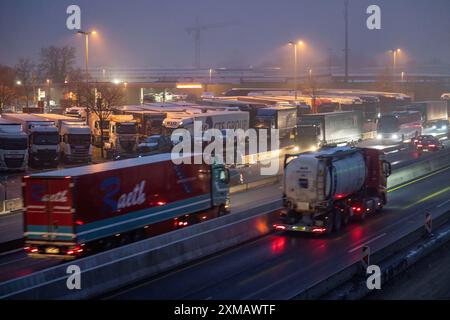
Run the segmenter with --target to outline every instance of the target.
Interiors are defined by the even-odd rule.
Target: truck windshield
[[[116,131],[118,134],[136,134],[137,132],[137,128],[136,124],[119,124],[118,122],[117,126]]]
[[[91,136],[88,134],[71,134],[68,136],[68,140],[69,144],[78,145],[89,145],[91,141]]]
[[[5,150],[26,150],[28,147],[28,142],[27,138],[0,138],[0,149]]]
[[[33,138],[32,140],[35,145],[57,145],[59,142],[59,135],[57,132],[49,133],[45,133],[39,132],[41,133],[35,133],[33,134]]]
[[[382,133],[393,133],[398,131],[399,129],[399,125],[398,120],[396,117],[392,116],[383,116],[379,119],[378,126],[378,131]]]
[[[268,116],[270,117],[257,117],[255,120],[255,128],[261,128],[266,129],[275,128],[274,122],[272,117]]]

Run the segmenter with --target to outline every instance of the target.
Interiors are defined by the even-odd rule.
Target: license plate
[[[45,252],[48,254],[59,254],[60,251],[59,248],[55,248],[51,247],[52,248],[46,248]]]
[[[430,150],[426,149],[423,149],[424,152],[428,152]]]
[[[306,231],[306,227],[304,226],[296,226],[292,228],[295,230],[298,231]]]

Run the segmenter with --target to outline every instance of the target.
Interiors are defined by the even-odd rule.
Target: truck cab
[[[127,115],[114,115],[110,117],[109,124],[109,141],[105,144],[105,148],[109,151],[117,155],[132,154],[136,152],[138,144],[138,140],[139,136],[137,126],[137,121],[133,120],[133,116]]]
[[[78,122],[63,121],[59,130],[60,137],[61,141],[60,144],[61,154],[61,158],[66,161],[71,162],[87,163],[91,162],[92,158],[91,133],[90,128],[86,125],[82,123]]]
[[[29,131],[29,165],[32,167],[55,167],[58,165],[59,155],[59,136],[58,129],[53,125],[38,124],[30,124]]]
[[[89,128],[82,119],[74,118],[58,114],[52,114],[37,114],[35,115],[49,121],[54,121],[58,130],[60,138],[60,153],[59,155],[62,160],[70,162],[87,163],[91,161],[92,149],[90,144],[91,140],[91,132]]]
[[[110,126],[109,115],[105,113],[103,117],[103,121],[100,121],[99,116],[94,113],[89,113],[87,117],[87,122],[89,127],[91,131],[92,139],[92,144],[98,147],[102,145],[101,141],[102,137],[102,131],[103,133],[103,143],[108,142],[109,140],[109,128]]]
[[[7,171],[18,170],[22,171],[26,170],[28,162],[28,139],[27,134],[23,131],[20,123],[11,122],[4,119],[0,118],[0,171]]]
[[[59,159],[59,133],[54,121],[50,121],[31,114],[15,114],[9,113],[1,115],[4,119],[17,122],[21,124],[24,131],[28,136],[28,151],[29,155],[28,159],[30,167],[56,167]]]

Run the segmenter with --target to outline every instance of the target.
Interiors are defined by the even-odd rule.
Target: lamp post
[[[393,86],[395,87],[396,70],[397,62],[397,56],[401,51],[401,49],[392,49],[389,51],[393,53],[393,69],[392,67],[393,73]]]
[[[298,96],[298,51],[298,46],[300,46],[302,47],[304,43],[301,41],[296,42],[290,41],[288,44],[294,48],[294,84],[295,100],[297,100]]]
[[[95,30],[87,32],[80,30],[76,32],[79,34],[81,34],[85,36],[85,63],[86,79],[86,83],[90,82],[89,81],[88,65],[89,59],[89,35],[93,34],[94,36],[97,32]]]

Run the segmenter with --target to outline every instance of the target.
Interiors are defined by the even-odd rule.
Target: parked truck
[[[32,256],[49,256],[76,257],[90,252],[101,251],[132,241],[168,232],[223,215],[229,211],[229,178],[228,171],[223,165],[191,164],[174,164],[169,153],[157,155],[35,174],[23,178],[25,239],[27,252]],[[178,159],[186,162],[192,155]]]
[[[92,112],[87,115],[87,123],[91,131],[92,137],[92,145],[99,147],[102,145],[102,138],[104,143],[109,141],[109,134],[110,124],[109,122],[110,112],[104,112],[101,122],[98,115]]]
[[[133,117],[132,115],[111,115],[109,118],[109,140],[105,144],[105,149],[110,153],[115,156],[119,156],[130,155],[136,153],[139,141],[139,137],[137,125],[137,121]]]
[[[316,114],[306,114],[301,116],[297,128],[297,145],[301,151],[314,151],[331,144],[354,144],[362,139],[363,128],[362,111],[344,111],[342,112],[335,112]]]
[[[421,113],[423,121],[423,133],[433,135],[448,135],[449,130],[448,125],[448,112],[447,105],[446,101],[439,100],[435,101],[431,101],[415,102],[405,108],[409,111],[418,111]]]
[[[54,121],[58,130],[60,138],[60,159],[67,162],[88,163],[92,160],[91,134],[91,130],[82,119],[78,119],[63,115],[47,113],[49,114],[35,114],[38,116],[48,120]]]
[[[3,171],[16,171],[14,170],[22,171],[26,170],[28,162],[28,139],[27,134],[23,131],[22,126],[19,122],[10,121],[0,118],[0,170]]]
[[[336,147],[332,148],[325,148],[318,152],[290,155],[286,155],[283,188],[283,203],[285,210],[281,213],[280,222],[273,225],[278,230],[309,232],[320,234],[338,231],[352,219],[364,220],[367,215],[381,210],[387,202],[387,178],[391,172],[391,164],[385,160],[385,155],[381,150],[364,148]]]
[[[7,113],[2,115],[2,118],[14,122],[20,123],[28,136],[29,148],[28,147],[29,157],[29,165],[32,167],[55,167],[58,165],[59,157],[59,134],[54,121],[44,119],[35,115],[29,114],[19,114]]]
[[[273,106],[272,107],[262,108],[257,109],[256,114],[255,129],[267,129],[270,133],[270,130],[275,129],[279,130],[279,135],[280,139],[288,139],[295,136],[296,127],[297,123],[297,107]]]
[[[201,130],[214,129],[222,130],[227,129],[243,129],[245,132],[249,127],[249,113],[241,111],[208,111],[206,112],[201,112],[195,113],[191,112],[171,113],[168,116],[163,122],[163,131],[165,135],[171,135],[174,130],[179,129],[187,129],[193,136],[194,132],[194,122],[201,122]]]

